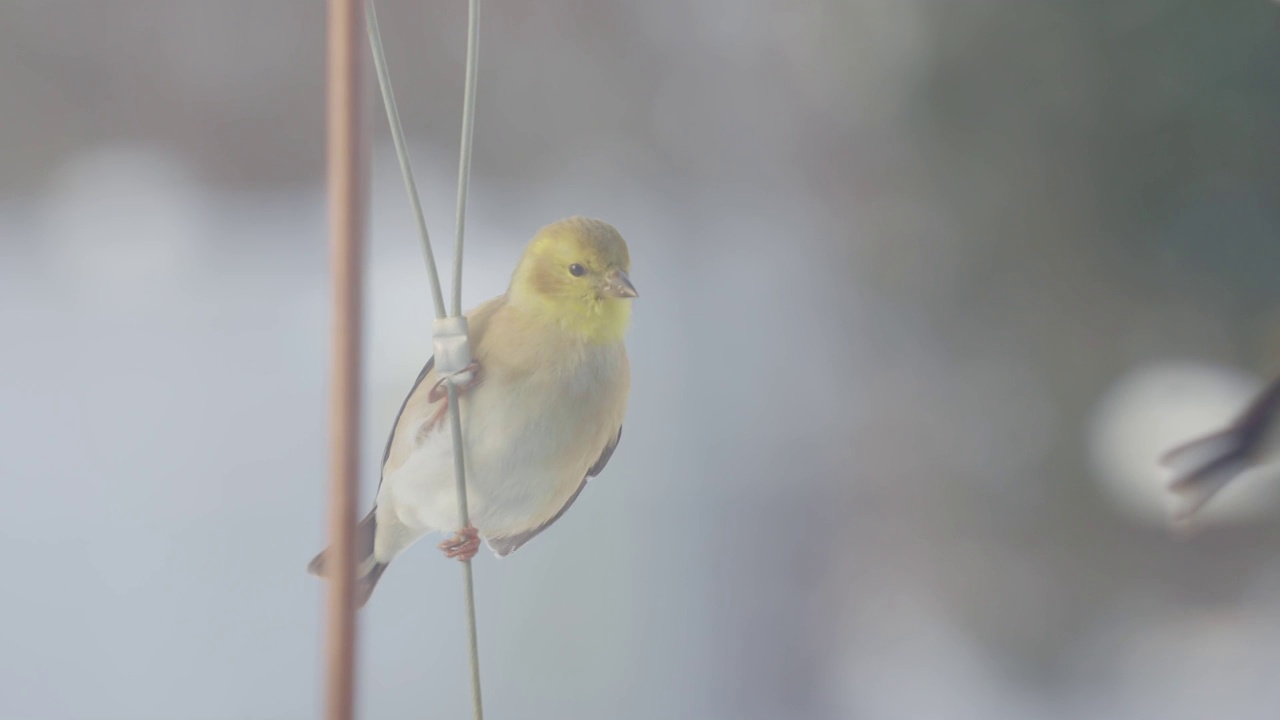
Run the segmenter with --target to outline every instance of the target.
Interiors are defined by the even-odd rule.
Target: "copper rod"
[[[355,534],[359,445],[359,428],[364,202],[362,143],[361,61],[364,57],[363,0],[330,0],[328,6],[327,111],[327,171],[333,323],[330,392],[330,508],[329,512],[330,562],[327,614],[326,717],[330,720],[350,720],[354,715],[355,606],[354,587],[355,563]]]

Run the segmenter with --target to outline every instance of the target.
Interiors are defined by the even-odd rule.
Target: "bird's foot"
[[[469,526],[457,532],[452,538],[439,544],[438,548],[444,553],[446,557],[463,561],[469,561],[478,553],[480,546],[480,539],[477,529]]]
[[[455,375],[442,378],[434,385],[428,395],[428,401],[437,402],[447,394],[446,381],[456,378],[458,382],[458,392],[460,396],[480,384],[482,376],[480,363],[473,359],[464,369]]]

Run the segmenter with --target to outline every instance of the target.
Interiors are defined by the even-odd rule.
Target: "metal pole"
[[[333,325],[330,391],[330,580],[327,611],[326,717],[330,720],[350,720],[354,715],[355,606],[354,600],[355,536],[359,444],[360,362],[364,204],[362,141],[361,62],[363,55],[363,0],[330,0],[328,6],[327,117],[327,166],[331,275],[333,287]]]

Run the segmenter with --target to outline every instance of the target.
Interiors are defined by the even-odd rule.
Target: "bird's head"
[[[631,299],[638,295],[628,276],[630,261],[627,245],[616,229],[603,221],[581,217],[570,217],[542,228],[530,242],[513,276],[508,296],[512,301],[541,319],[554,323],[590,342],[604,344],[621,340],[629,321]]]

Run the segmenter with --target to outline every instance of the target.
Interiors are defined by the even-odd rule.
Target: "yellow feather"
[[[591,344],[608,344],[621,341],[629,324],[630,314],[630,299],[611,296],[605,290],[607,276],[612,272],[628,273],[630,266],[629,253],[625,242],[616,229],[602,221],[579,217],[574,217],[549,225],[538,232],[529,244],[513,276],[508,296],[510,302],[538,321],[560,328]],[[580,268],[581,275],[573,274]]]

